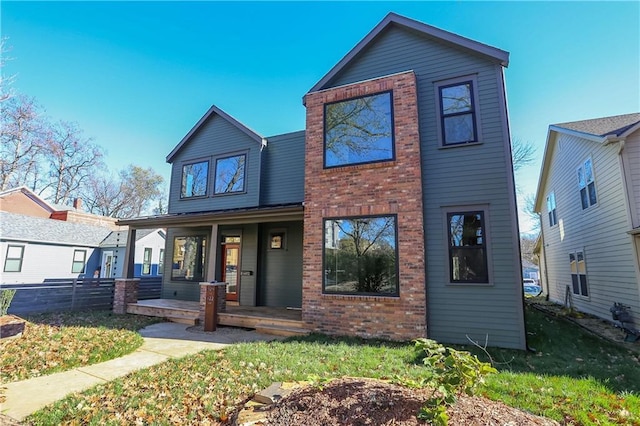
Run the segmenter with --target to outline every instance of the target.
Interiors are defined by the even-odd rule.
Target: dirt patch
[[[371,379],[346,378],[333,380],[321,388],[317,386],[308,386],[295,390],[273,406],[266,418],[265,425],[279,426],[300,425],[312,426],[347,425],[355,426],[366,425],[389,425],[406,426],[427,424],[416,417],[420,409],[431,394],[427,389],[414,389]],[[449,425],[557,425],[557,422],[534,415],[485,398],[462,395],[453,407],[448,408]]]

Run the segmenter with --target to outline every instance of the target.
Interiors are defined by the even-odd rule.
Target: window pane
[[[208,161],[190,164],[183,166],[181,197],[182,198],[201,196],[206,195],[208,174]]]
[[[343,101],[325,105],[325,167],[389,160],[393,159],[393,137],[392,96],[390,92]]]
[[[82,250],[75,250],[73,256],[72,269],[71,273],[84,273],[85,269],[85,267],[86,251]]]
[[[164,249],[160,249],[159,253],[158,270],[158,275],[162,275],[163,274],[164,262]]]
[[[324,271],[324,291],[334,293],[352,293],[390,295],[397,295],[398,291],[397,270],[397,245],[395,219],[394,215],[385,217],[376,217],[325,220]]]
[[[589,201],[588,197],[587,190],[588,189],[584,188],[580,190],[580,194],[581,200],[582,209],[585,209],[589,207]]]
[[[20,259],[12,259],[7,258],[5,261],[4,272],[20,272],[21,270],[21,266],[22,260]]]
[[[580,294],[580,290],[579,286],[578,277],[576,274],[572,274],[571,276],[572,282],[572,290],[574,294]]]
[[[172,274],[171,278],[175,280],[181,280],[202,281],[204,274],[204,269],[206,254],[206,236],[190,236],[188,237],[174,237],[174,248],[172,268]]]
[[[448,214],[449,235],[449,249],[450,278],[452,282],[488,282],[488,274],[484,235],[483,216],[483,212],[467,212],[463,213],[452,213]]]
[[[576,258],[574,253],[570,253],[569,255],[570,267],[571,273],[573,274],[577,273],[577,269]]]
[[[552,212],[553,225],[557,224],[557,219],[556,212],[555,208]]]
[[[453,116],[444,118],[445,144],[451,144],[469,142],[474,141],[473,114],[465,114],[463,115]]]
[[[588,184],[588,182],[593,182],[594,179],[593,176],[592,164],[591,159],[587,159],[584,164],[585,174],[585,180]]]
[[[22,246],[9,246],[8,245],[6,258],[17,259],[21,259],[23,255],[23,251],[24,247]]]
[[[240,155],[228,158],[218,159],[216,163],[215,194],[220,194],[238,192],[244,192],[245,171],[246,155]]]
[[[589,201],[591,206],[597,203],[597,199],[596,192],[595,183],[593,182],[588,185]]]
[[[580,294],[586,297],[588,296],[587,282],[587,278],[586,275],[581,275],[583,274],[579,275],[580,287],[581,294],[580,292]]]
[[[144,251],[143,257],[142,274],[145,275],[149,275],[151,272],[151,261],[152,249],[150,248],[145,248]]]
[[[445,115],[462,112],[470,111],[472,110],[471,89],[471,85],[469,83],[456,86],[441,88],[442,113]]]
[[[584,176],[584,172],[582,167],[581,167],[577,170],[579,187],[583,189],[586,185]]]

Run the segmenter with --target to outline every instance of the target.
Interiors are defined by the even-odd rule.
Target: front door
[[[227,243],[223,247],[223,257],[222,262],[223,266],[222,275],[222,281],[227,283],[227,290],[226,299],[230,301],[238,301],[239,285],[240,285],[238,272],[239,266],[239,261],[240,245]]]

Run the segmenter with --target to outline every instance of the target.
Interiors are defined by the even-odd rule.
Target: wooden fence
[[[15,289],[16,293],[8,310],[9,314],[21,315],[48,312],[76,310],[109,310],[113,308],[114,286],[114,279],[95,279],[50,279],[42,283],[26,284],[2,284],[1,289]],[[160,298],[161,278],[144,278],[140,280],[139,295],[139,300]]]

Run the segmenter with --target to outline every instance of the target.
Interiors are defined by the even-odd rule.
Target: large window
[[[204,273],[206,254],[206,237],[202,235],[196,236],[183,236],[174,238],[172,271],[171,276],[172,280],[202,281],[204,277]]]
[[[396,217],[392,216],[324,219],[324,268],[323,291],[327,293],[356,294],[363,294],[387,296],[398,296],[398,267]]]
[[[245,192],[245,174],[246,154],[224,158],[216,159],[215,188],[215,194],[224,194],[241,192]]]
[[[85,273],[86,250],[74,250],[72,266],[72,273]]]
[[[188,198],[192,197],[205,196],[207,192],[208,173],[209,163],[208,161],[204,161],[200,162],[194,163],[184,165],[182,171],[181,198]]]
[[[552,192],[548,195],[547,200],[547,206],[549,221],[550,226],[553,226],[557,224],[556,203],[555,196],[554,192]]]
[[[588,297],[587,277],[585,259],[583,251],[578,251],[569,253],[569,259],[572,283],[572,288],[573,294]]]
[[[468,77],[450,80],[437,84],[440,138],[443,146],[463,144],[480,141],[478,135],[476,93],[474,88],[475,78]]]
[[[597,198],[592,161],[589,157],[577,170],[580,194],[582,209],[585,209],[597,203]]]
[[[143,258],[142,271],[142,275],[150,275],[151,273],[151,264],[152,252],[152,248],[144,248]]]
[[[450,283],[488,283],[489,281],[484,215],[484,211],[466,211],[464,212],[449,212],[447,216],[449,255],[449,267]]]
[[[4,272],[21,272],[24,250],[24,246],[18,245],[8,245],[5,259],[4,268]]]
[[[333,103],[326,104],[324,112],[324,168],[355,164],[384,161],[394,159],[394,137],[393,133],[392,92],[385,92],[378,94],[361,97]]]

